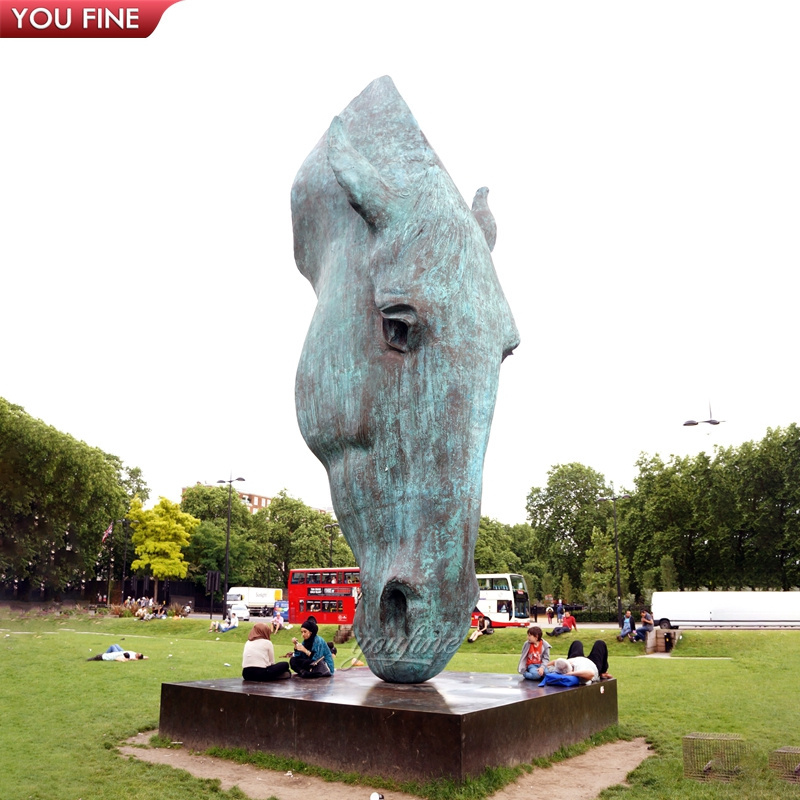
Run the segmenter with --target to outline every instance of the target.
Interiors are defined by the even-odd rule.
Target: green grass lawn
[[[215,782],[201,781],[181,772],[119,757],[115,745],[136,732],[157,727],[161,683],[239,676],[242,648],[250,626],[245,622],[233,633],[209,635],[207,621],[196,619],[139,621],[88,617],[14,616],[7,613],[0,617],[0,710],[0,799],[5,800],[98,800],[123,797],[127,800],[178,800],[211,797],[242,798],[238,791],[223,793]],[[610,629],[602,637],[609,643],[611,672],[619,681],[619,736],[647,736],[657,754],[633,773],[630,789],[610,789],[602,797],[651,798],[800,798],[800,787],[773,778],[766,765],[770,751],[784,745],[800,746],[800,682],[793,667],[800,662],[800,631],[762,632],[685,632],[670,659],[640,658],[643,646],[616,642]],[[746,775],[733,783],[700,783],[682,778],[682,736],[693,731],[742,734],[752,747]],[[461,648],[448,667],[454,670],[514,673],[525,634],[523,630],[504,630]],[[445,784],[415,788],[430,798],[481,798],[514,775],[514,770],[500,770],[460,788]],[[86,662],[114,642],[149,655],[149,660],[135,663]],[[276,655],[291,650],[291,630],[274,637]],[[553,640],[553,657],[566,654],[570,639]],[[337,665],[352,655],[354,644],[340,646]],[[583,642],[590,645],[597,632],[583,632]],[[321,627],[322,635],[332,639],[333,628]]]

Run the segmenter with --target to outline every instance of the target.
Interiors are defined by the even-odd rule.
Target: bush
[[[577,623],[604,623],[617,624],[616,612],[611,612],[596,610],[583,610],[572,612],[576,619]]]

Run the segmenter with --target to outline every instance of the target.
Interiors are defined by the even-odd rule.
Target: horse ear
[[[496,242],[497,234],[497,228],[495,220],[491,211],[488,205],[487,197],[489,190],[487,187],[481,187],[477,191],[473,200],[472,208],[472,212],[482,231],[487,242],[490,252],[493,251]]]
[[[370,162],[352,146],[345,132],[341,119],[337,116],[333,120],[329,128],[327,142],[327,157],[337,181],[346,194],[350,204],[367,223],[374,227],[384,227],[389,217],[393,196],[393,192]]]

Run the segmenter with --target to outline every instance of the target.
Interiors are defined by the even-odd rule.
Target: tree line
[[[633,487],[616,491],[596,469],[575,463],[552,466],[544,487],[533,487],[526,500],[528,523],[510,525],[482,516],[474,555],[477,572],[519,572],[526,576],[532,597],[542,600],[548,595],[610,611],[616,607],[615,512],[624,603],[647,602],[654,589],[791,589],[800,586],[800,429],[794,425],[768,430],[763,440],[687,457],[640,456]],[[225,571],[228,513],[228,487],[195,485],[184,490],[180,505],[162,498],[152,510],[142,508],[150,493],[139,469],[58,431],[0,397],[0,585],[22,597],[41,587],[49,597],[98,577],[116,580],[136,574],[162,578],[188,578],[203,586],[208,571]],[[333,518],[282,491],[254,515],[237,499],[232,503],[228,552],[229,585],[286,586],[291,568],[356,565],[355,559]]]
[[[49,593],[94,578],[103,534],[112,520],[122,517],[129,506],[131,496],[142,489],[141,470],[126,467],[118,457],[89,446],[29,415],[19,406],[0,398],[0,584],[14,587],[21,596],[27,596],[32,588],[43,588]]]
[[[532,595],[542,598],[548,594],[610,610],[616,606],[616,556],[614,542],[614,513],[616,509],[622,595],[627,605],[637,601],[648,604],[652,590],[791,590],[800,586],[800,428],[794,423],[785,428],[768,429],[764,439],[689,457],[671,456],[669,460],[642,454],[637,462],[638,473],[631,488],[615,491],[598,471],[577,463],[553,466],[548,473],[546,487],[533,487],[527,498],[528,524],[511,526],[482,518],[476,553],[478,571],[516,570],[526,575]]]

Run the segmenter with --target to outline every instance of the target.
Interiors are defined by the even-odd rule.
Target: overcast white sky
[[[683,455],[762,438],[768,428],[799,421],[797,356],[800,183],[800,6],[795,2],[424,2],[302,2],[186,0],[168,9],[154,34],[146,40],[1,40],[0,307],[0,394],[46,422],[141,468],[153,494],[179,501],[181,486],[243,475],[249,492],[271,495],[283,488],[312,506],[330,506],[327,477],[299,435],[294,408],[294,373],[316,298],[293,261],[289,193],[295,172],[335,115],[374,78],[389,73],[467,201],[484,184],[499,227],[494,261],[523,339],[504,367],[484,477],[483,513],[508,523],[525,521],[525,497],[554,464],[578,461],[601,472],[619,488],[631,487],[639,452]],[[723,425],[684,428],[684,419],[707,419],[709,401]]]

